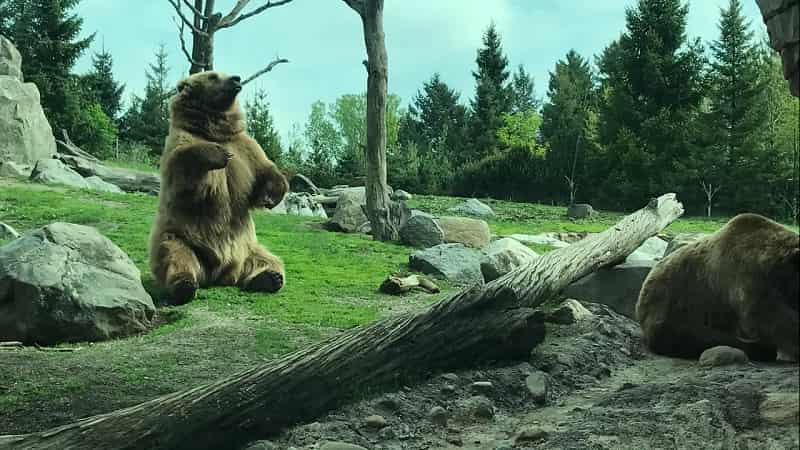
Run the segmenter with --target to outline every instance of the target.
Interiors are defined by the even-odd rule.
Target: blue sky
[[[464,103],[473,96],[475,57],[485,28],[493,19],[502,37],[504,50],[512,66],[523,65],[534,77],[537,96],[544,96],[549,75],[556,61],[573,48],[585,57],[594,57],[625,29],[625,8],[635,4],[636,0],[386,0],[384,22],[389,62],[389,91],[398,94],[405,105],[435,72],[439,72],[445,82],[460,92]],[[293,124],[304,125],[313,101],[333,102],[341,94],[364,92],[366,88],[366,75],[361,62],[366,57],[360,20],[341,0],[295,0],[287,5],[270,9],[216,35],[216,69],[247,77],[278,56],[291,60],[247,86],[243,94],[246,98],[259,85],[267,91],[278,129],[285,139]],[[99,49],[102,41],[114,57],[116,77],[126,84],[125,98],[132,93],[142,94],[145,83],[144,72],[160,42],[165,44],[170,57],[171,75],[176,81],[188,71],[188,65],[180,49],[172,8],[166,0],[82,0],[76,12],[84,19],[84,34],[98,32],[92,49]],[[717,38],[719,10],[728,0],[690,0],[688,35],[707,42]],[[754,0],[743,0],[744,11],[758,35],[767,32]],[[76,70],[83,73],[91,66],[88,52],[77,64]],[[236,0],[217,0],[219,10],[227,12]],[[252,0],[253,6],[262,4],[267,0]]]

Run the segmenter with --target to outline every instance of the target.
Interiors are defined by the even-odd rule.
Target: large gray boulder
[[[21,81],[23,80],[21,68],[22,64],[21,54],[19,52],[11,42],[11,41],[0,35],[0,76],[6,76],[17,79]]]
[[[415,252],[410,256],[409,265],[412,269],[458,284],[479,284],[483,282],[483,278],[480,268],[481,252],[467,247],[462,244],[443,244]]]
[[[436,220],[444,235],[444,243],[460,243],[467,246],[480,249],[488,245],[491,238],[490,229],[486,221],[462,217],[440,217]]]
[[[32,164],[38,160],[45,158],[51,158],[56,152],[56,144],[51,127],[45,116],[40,103],[40,95],[36,86],[32,83],[23,83],[20,79],[0,74],[0,161],[11,161],[22,164]]]
[[[626,262],[635,263],[645,261],[657,261],[663,258],[668,245],[666,241],[656,236],[649,238],[639,247],[626,258]]]
[[[97,176],[91,176],[84,179],[91,189],[104,192],[115,193],[124,193],[124,191],[119,187],[111,183],[109,183]]]
[[[609,306],[617,312],[635,320],[635,306],[644,280],[656,263],[654,260],[639,260],[634,262],[626,262],[610,268],[603,268],[584,277],[570,285],[562,292],[564,296],[586,302],[601,303]]]
[[[433,215],[416,210],[412,210],[411,215],[399,232],[400,236],[402,242],[408,245],[425,248],[432,247],[444,243],[444,232],[439,225]]]
[[[509,238],[503,238],[492,242],[483,249],[483,255],[480,266],[485,282],[489,282],[502,276],[522,265],[531,262],[539,256],[536,252],[516,240]]]
[[[590,204],[573,204],[568,207],[567,212],[567,217],[573,219],[585,219],[590,218],[597,214]]]
[[[291,192],[286,194],[282,201],[285,205],[286,213],[290,215],[295,215],[313,217],[328,218],[327,214],[322,206],[312,198],[312,196],[306,193],[299,193]]]
[[[24,343],[49,345],[64,342],[97,341],[133,335],[147,330],[156,311],[151,298],[142,285],[139,271],[127,255],[113,243],[91,227],[66,223],[53,223],[23,236],[0,248],[0,340],[16,340]]]
[[[491,207],[474,198],[471,198],[455,206],[448,209],[449,212],[466,215],[480,217],[493,217],[495,214]]]
[[[527,245],[547,245],[556,248],[561,248],[569,246],[570,244],[548,234],[529,235],[523,234],[513,234],[508,237]]]
[[[32,167],[28,165],[19,164],[15,162],[11,161],[0,161],[0,177],[15,178],[29,178],[32,171]]]
[[[364,212],[362,205],[357,197],[349,195],[344,195],[339,197],[335,212],[332,217],[326,224],[327,228],[336,231],[350,233],[363,232],[368,229],[370,224],[368,218]]]
[[[44,184],[60,184],[81,189],[90,189],[92,186],[78,173],[59,160],[55,159],[42,159],[37,162],[29,178],[33,181]]]

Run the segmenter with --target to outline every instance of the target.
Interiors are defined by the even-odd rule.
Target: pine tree
[[[519,65],[516,72],[514,72],[511,83],[511,112],[516,113],[532,111],[538,111],[541,106],[540,101],[535,97],[534,82],[533,78],[528,74],[523,65]]]
[[[72,79],[71,70],[78,59],[89,46],[95,34],[83,39],[78,39],[83,22],[82,18],[70,13],[81,0],[14,0],[3,6],[10,15],[3,19],[1,26],[15,44],[22,55],[23,71],[26,81],[35,83],[40,91],[42,106],[54,130],[75,128],[81,118],[68,113],[71,104],[80,104],[83,100],[73,96],[85,94],[72,88]]]
[[[131,105],[122,120],[122,136],[125,141],[140,143],[146,145],[154,156],[161,155],[169,127],[169,101],[168,94],[171,89],[169,81],[169,68],[167,64],[168,55],[162,43],[155,53],[155,62],[150,64],[146,74],[147,82],[143,99],[133,95]]]
[[[263,89],[257,89],[252,99],[245,102],[245,106],[248,132],[260,145],[269,159],[276,162],[281,160],[283,152],[279,134],[275,128],[273,118],[270,111],[266,93]]]
[[[710,73],[710,111],[706,118],[708,122],[706,129],[711,139],[711,144],[706,151],[714,153],[717,164],[706,163],[706,167],[717,170],[703,170],[700,175],[710,179],[705,183],[712,182],[724,187],[721,193],[722,207],[731,211],[743,205],[746,197],[751,196],[746,186],[741,185],[741,181],[752,178],[758,151],[761,131],[765,128],[766,116],[763,111],[763,81],[761,77],[760,58],[749,23],[743,15],[741,1],[729,0],[728,8],[722,10],[719,25],[720,36],[710,45],[713,56]]]
[[[688,9],[680,0],[639,0],[636,7],[626,11],[626,31],[604,51],[599,63],[604,99],[600,116],[601,139],[607,153],[607,165],[617,173],[607,177],[599,188],[602,193],[601,206],[623,209],[632,207],[655,195],[696,184],[696,180],[688,180],[687,162],[691,156],[690,152],[700,104],[705,89],[702,70],[705,63],[699,40],[688,42],[685,31]],[[686,199],[687,191],[678,191]]]
[[[113,120],[117,120],[121,107],[121,100],[124,89],[124,85],[120,85],[114,78],[113,73],[113,56],[103,47],[100,52],[94,53],[92,59],[92,69],[84,78],[85,84],[106,115]]]
[[[555,66],[555,70],[551,72],[548,87],[548,102],[543,106],[541,131],[542,137],[548,146],[547,159],[549,187],[551,196],[564,199],[565,185],[574,198],[576,184],[585,193],[592,184],[586,177],[586,164],[587,150],[594,144],[589,137],[589,124],[596,111],[596,104],[592,69],[587,60],[571,49],[564,59],[558,61]]]
[[[502,125],[502,115],[511,111],[510,92],[508,85],[509,73],[507,69],[508,61],[502,50],[501,38],[496,30],[495,24],[491,22],[483,37],[483,47],[478,50],[476,59],[477,71],[472,73],[476,83],[476,93],[471,105],[472,108],[470,122],[471,153],[462,156],[461,163],[471,160],[479,160],[493,153],[497,147],[497,131]]]

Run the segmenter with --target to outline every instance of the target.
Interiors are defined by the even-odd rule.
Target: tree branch
[[[181,45],[181,49],[190,64],[195,65],[200,67],[204,67],[205,65],[204,63],[196,61],[188,50],[186,42],[184,36],[184,26],[185,26],[183,21],[179,22],[174,16],[173,20],[178,28],[179,32],[179,36]]]
[[[280,58],[276,59],[269,63],[269,65],[255,73],[243,81],[242,86],[252,81],[258,77],[266,73],[271,71],[276,65],[283,63],[288,63],[289,61],[288,59]]]
[[[183,13],[177,0],[167,0],[173,7],[179,16],[182,20],[182,22],[189,26],[193,32],[201,35],[208,36],[208,33],[201,29],[195,26],[193,22],[189,21],[187,17]]]
[[[197,19],[198,18],[199,18],[207,22],[208,18],[208,17],[203,14],[202,12],[193,5],[191,3],[189,0],[183,0],[184,4],[190,9]]]
[[[357,12],[360,16],[364,16],[365,9],[364,0],[343,0],[350,8]]]
[[[267,3],[245,14],[241,14],[241,12],[246,5],[251,1],[249,0],[238,0],[236,4],[229,14],[222,18],[218,26],[218,29],[231,27],[242,21],[259,14],[270,8],[281,6],[293,1],[291,0],[287,0],[267,1]]]

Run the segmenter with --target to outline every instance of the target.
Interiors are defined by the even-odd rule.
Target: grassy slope
[[[54,353],[29,350],[0,352],[0,434],[33,431],[143,401],[154,396],[212,380],[285,353],[349,327],[368,322],[383,315],[418,307],[441,296],[412,295],[398,298],[377,294],[376,289],[388,273],[404,269],[410,249],[398,245],[373,242],[365,236],[337,234],[320,230],[317,223],[303,218],[256,213],[255,217],[259,239],[285,260],[288,270],[286,288],[276,295],[244,294],[233,288],[216,288],[202,291],[196,301],[178,308],[161,308],[158,315],[168,323],[145,335],[117,341],[65,347],[81,347],[74,352]],[[23,232],[58,220],[94,226],[129,254],[142,272],[144,283],[156,296],[147,266],[148,233],[156,207],[156,198],[143,195],[95,193],[0,180],[0,219]],[[590,222],[563,221],[564,208],[490,201],[499,218],[491,221],[492,232],[499,235],[553,231],[600,231],[620,217],[607,213]],[[421,196],[412,201],[412,206],[443,214],[457,199]],[[711,231],[720,226],[720,221],[682,220],[670,227],[670,231]]]

